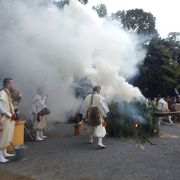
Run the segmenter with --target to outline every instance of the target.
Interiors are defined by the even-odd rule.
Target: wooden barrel
[[[79,136],[80,134],[81,125],[74,125],[74,134],[75,136]]]

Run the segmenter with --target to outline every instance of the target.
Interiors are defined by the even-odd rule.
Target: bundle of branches
[[[156,109],[153,105],[149,103],[148,105],[143,103],[131,102],[132,103],[122,102],[115,102],[109,105],[110,111],[108,115],[108,119],[107,124],[108,122],[107,131],[109,136],[114,137],[126,137],[124,138],[132,137],[136,137],[147,138],[158,134],[159,132],[158,124],[158,120],[156,116],[154,116]]]

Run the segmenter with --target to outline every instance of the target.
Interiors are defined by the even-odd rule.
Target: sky
[[[115,12],[118,10],[126,10],[131,9],[140,8],[147,12],[151,12],[156,18],[156,27],[162,38],[167,36],[169,32],[180,32],[180,15],[179,6],[180,2],[177,2],[180,0],[89,0],[89,4],[90,6],[102,3],[106,4],[108,11],[109,15],[111,12]]]

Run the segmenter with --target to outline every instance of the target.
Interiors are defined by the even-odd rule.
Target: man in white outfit
[[[168,103],[162,98],[160,98],[157,104],[157,109],[163,113],[164,112],[169,112]],[[173,123],[171,119],[171,116],[166,117],[168,118],[169,124],[169,125],[173,125]],[[159,124],[160,126],[162,122],[163,124],[163,121],[164,117],[159,117]]]
[[[46,104],[48,96],[46,94],[45,96],[42,88],[38,88],[37,91],[37,93],[33,100],[33,106],[34,122],[35,120],[34,124],[34,128],[36,132],[36,141],[42,141],[48,137],[43,135],[43,131],[47,126],[47,122],[46,115],[48,115],[50,113],[48,109],[47,110],[47,106]]]
[[[90,144],[92,144],[94,140],[94,137],[97,137],[98,139],[98,147],[101,148],[106,148],[106,147],[102,142],[103,136],[104,138],[106,134],[106,130],[104,126],[104,117],[105,119],[107,115],[106,115],[109,111],[109,110],[106,104],[105,106],[104,97],[103,97],[100,95],[101,87],[99,86],[95,86],[93,89],[93,93],[87,96],[84,101],[83,105],[81,109],[81,113],[83,114],[84,118],[88,118],[87,116],[89,108],[93,107],[97,107],[99,111],[100,117],[100,123],[97,125],[92,125],[92,124],[88,122],[89,141]]]
[[[13,137],[15,124],[14,121],[16,118],[14,112],[14,108],[12,102],[11,93],[14,89],[15,86],[13,80],[10,78],[5,78],[3,82],[3,89],[0,90],[0,127],[1,125],[0,132],[0,162],[3,163],[10,161],[6,158],[13,156],[13,154],[9,154],[6,152],[6,148],[10,145],[10,141],[11,143]]]

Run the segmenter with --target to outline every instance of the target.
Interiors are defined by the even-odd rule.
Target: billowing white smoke
[[[135,99],[142,99],[143,97],[139,89],[134,87],[126,82],[125,78],[132,78],[137,72],[137,66],[143,59],[145,54],[144,50],[140,48],[138,37],[134,34],[130,34],[115,26],[110,20],[100,19],[94,11],[76,1],[71,1],[70,5],[61,10],[53,5],[43,6],[38,3],[40,1],[24,1],[2,0],[0,3],[0,74],[1,78],[8,76],[14,78],[19,88],[23,94],[23,100],[22,105],[25,112],[23,113],[31,112],[31,104],[33,95],[37,87],[45,87],[49,95],[49,102],[55,119],[63,120],[66,113],[71,110],[75,110],[79,108],[81,101],[74,97],[74,91],[72,86],[74,77],[77,76],[82,78],[86,76],[91,79],[94,85],[98,84],[102,86],[105,93],[109,101],[114,100],[122,100],[131,101]]]

